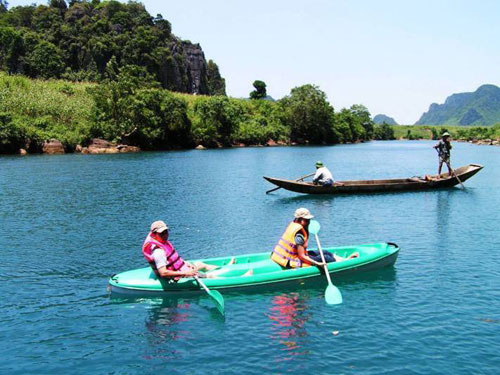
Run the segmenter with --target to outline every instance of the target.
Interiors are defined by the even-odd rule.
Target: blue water
[[[306,196],[280,190],[268,195],[264,192],[273,187],[261,178],[266,175],[293,179],[312,172],[315,160],[320,159],[331,169],[336,179],[363,179],[412,176],[435,172],[437,159],[430,141],[393,141],[329,147],[258,148],[109,155],[84,155],[0,157],[0,374],[212,374],[313,373],[380,374],[496,374],[500,365],[500,239],[498,227],[500,200],[500,148],[454,143],[452,162],[455,166],[478,162],[486,167],[466,183],[466,187],[438,191],[348,196]],[[160,218],[170,224],[172,241],[187,259],[271,250],[298,206],[308,207],[322,225],[320,236],[323,247],[389,241],[398,243],[402,248],[396,266],[360,276],[333,280],[343,293],[344,303],[338,306],[325,305],[323,295],[326,283],[300,288],[263,290],[251,293],[224,293],[227,317],[221,318],[204,294],[194,298],[125,300],[110,298],[106,291],[107,279],[112,274],[146,265],[139,250],[151,222]]]

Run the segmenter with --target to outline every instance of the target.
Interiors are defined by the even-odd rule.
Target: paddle
[[[328,285],[325,291],[325,299],[328,304],[342,304],[342,296],[340,290],[332,283],[331,279],[321,246],[318,236],[318,233],[320,229],[320,225],[318,221],[312,220],[309,224],[308,229],[310,233],[314,234],[322,260],[324,264],[324,269],[328,283]]]
[[[198,276],[194,276],[194,277],[197,282],[207,293],[214,301],[216,307],[219,312],[223,315],[225,314],[224,309],[224,301],[223,297],[219,292],[214,290],[210,290],[200,279]]]
[[[306,178],[315,175],[315,173],[310,173],[312,174],[309,174],[305,176],[299,178],[293,181],[301,181]],[[267,194],[271,192],[275,191],[281,188],[282,187],[278,187],[274,188],[270,190],[266,191],[266,195]]]

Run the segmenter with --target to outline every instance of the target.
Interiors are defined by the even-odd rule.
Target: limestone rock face
[[[51,139],[51,140],[44,142],[42,146],[42,152],[48,154],[65,154],[64,147],[60,141],[56,139]]]
[[[208,90],[207,81],[207,65],[203,51],[199,44],[192,44],[183,42],[183,46],[188,66],[189,88],[191,93],[198,94],[209,94]]]
[[[203,145],[199,145],[194,149],[199,150],[205,150],[206,149]]]

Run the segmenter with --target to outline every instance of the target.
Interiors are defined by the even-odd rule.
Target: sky
[[[146,0],[141,1],[152,16],[159,14],[171,22],[173,33],[179,37],[200,44],[207,59],[215,60],[226,83],[227,95],[234,97],[248,97],[255,79],[266,82],[268,94],[277,99],[289,94],[292,88],[305,84],[314,84],[324,91],[336,111],[354,104],[364,104],[373,116],[382,113],[394,118],[400,124],[414,124],[432,103],[443,103],[448,96],[454,93],[475,91],[481,84],[500,84],[500,0],[460,0],[260,0]],[[8,7],[30,4],[34,1],[11,0]]]

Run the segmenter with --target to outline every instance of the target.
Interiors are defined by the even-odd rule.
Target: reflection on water
[[[306,355],[310,352],[302,348],[301,343],[301,339],[308,336],[305,325],[312,315],[308,307],[307,300],[304,296],[297,293],[291,293],[289,294],[282,294],[272,298],[272,304],[270,311],[267,315],[272,322],[272,327],[273,333],[271,336],[272,339],[277,340],[284,346],[283,349],[288,355],[283,357],[284,360],[291,360],[298,355]]]

